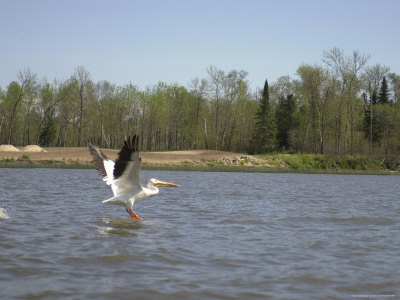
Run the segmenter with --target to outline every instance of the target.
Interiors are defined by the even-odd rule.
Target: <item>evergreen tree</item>
[[[273,150],[276,146],[276,126],[273,112],[269,97],[269,89],[268,82],[266,79],[264,86],[263,92],[255,118],[256,118],[254,134],[251,143],[251,152],[260,153],[264,153]]]
[[[53,143],[56,137],[56,124],[55,120],[51,117],[48,117],[48,118],[45,125],[42,129],[40,133],[39,140],[39,144],[44,147],[48,146]]]
[[[279,101],[276,113],[277,137],[278,146],[283,149],[288,149],[290,145],[289,138],[289,132],[296,127],[295,115],[296,107],[295,99],[294,98],[292,93],[285,98],[283,96]]]
[[[385,77],[383,77],[379,93],[378,98],[378,103],[382,104],[386,104],[389,103],[389,98],[388,85]]]

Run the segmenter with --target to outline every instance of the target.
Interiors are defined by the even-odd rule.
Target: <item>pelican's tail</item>
[[[113,197],[109,199],[102,201],[104,204],[115,205],[124,205],[125,207],[125,201],[124,201],[118,196],[114,197]]]

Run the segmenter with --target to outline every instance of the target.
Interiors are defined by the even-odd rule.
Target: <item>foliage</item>
[[[266,159],[271,158],[282,160],[286,165],[295,170],[328,170],[332,171],[349,170],[377,171],[386,169],[386,165],[382,164],[382,159],[378,157],[359,155],[344,155],[340,156],[336,155],[308,154],[266,154],[258,157]]]
[[[21,157],[22,160],[30,160],[30,156],[26,154],[23,154]]]
[[[39,144],[44,147],[50,146],[54,141],[56,137],[56,124],[55,120],[51,117],[48,117],[45,125],[41,131],[39,137]]]
[[[385,77],[383,77],[379,92],[378,101],[378,103],[382,104],[386,104],[389,103],[389,96],[388,85]]]
[[[36,75],[28,69],[23,69],[11,83],[0,92],[0,143],[24,146],[30,144],[65,146],[84,146],[90,140],[108,148],[119,148],[125,137],[135,134],[140,135],[140,146],[142,150],[161,150],[211,149],[241,152],[264,152],[284,149],[285,151],[320,154],[347,155],[378,154],[389,157],[399,154],[400,115],[400,75],[389,72],[389,68],[381,65],[367,66],[368,57],[355,51],[348,56],[341,49],[333,48],[323,53],[321,65],[300,65],[294,79],[284,75],[270,85],[266,82],[260,98],[258,90],[252,91],[245,70],[222,70],[214,66],[207,68],[207,78],[194,78],[188,87],[177,84],[160,83],[142,90],[133,84],[117,86],[107,81],[94,82],[86,69],[80,65],[69,78],[59,81],[39,81]],[[305,164],[292,159],[292,166]],[[324,160],[320,163],[329,167],[330,161]]]
[[[286,97],[281,97],[279,100],[276,111],[277,138],[279,148],[283,150],[290,148],[290,142],[289,135],[290,131],[296,129],[297,125],[296,115],[297,109],[295,99],[292,93]]]
[[[252,141],[251,152],[258,153],[263,153],[271,151],[276,147],[276,126],[275,119],[270,101],[269,94],[269,87],[268,82],[269,81],[265,80],[263,91],[255,117],[256,119],[253,137]]]

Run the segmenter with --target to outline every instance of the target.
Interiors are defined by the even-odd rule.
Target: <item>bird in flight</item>
[[[153,178],[146,181],[146,187],[141,185],[140,176],[141,160],[139,153],[138,143],[139,139],[135,134],[132,139],[126,139],[122,148],[118,153],[118,157],[116,161],[111,160],[101,151],[99,147],[91,143],[88,144],[90,154],[92,155],[94,164],[98,172],[107,185],[111,185],[114,197],[103,201],[104,204],[121,205],[125,206],[126,212],[130,215],[132,219],[139,220],[143,219],[133,211],[133,204],[159,193],[158,187],[179,187],[179,185],[172,182],[166,182]]]

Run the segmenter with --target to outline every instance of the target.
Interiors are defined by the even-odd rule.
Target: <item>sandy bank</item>
[[[235,153],[211,150],[193,150],[189,151],[177,151],[155,152],[140,152],[143,165],[152,166],[206,166],[210,164],[223,164],[252,165],[253,161],[245,159],[247,156]],[[27,159],[33,162],[48,161],[68,163],[92,164],[92,158],[87,148],[83,147],[52,147],[46,148],[39,152],[32,152],[28,149],[21,147],[15,151],[0,151],[0,160],[9,159],[17,160],[22,158]],[[105,154],[111,159],[115,160],[119,150],[109,149],[102,149]]]

